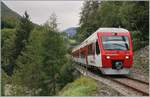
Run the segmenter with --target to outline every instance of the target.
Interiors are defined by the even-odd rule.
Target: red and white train
[[[131,38],[130,33],[128,30],[121,28],[100,28],[90,36],[79,45],[74,48],[73,48],[72,52],[73,60],[76,62],[83,64],[83,65],[94,66],[100,69],[103,74],[110,75],[121,74],[125,75],[130,73],[130,68],[132,67],[133,57],[132,46],[132,42]]]

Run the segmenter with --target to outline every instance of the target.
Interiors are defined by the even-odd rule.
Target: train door
[[[83,49],[81,51],[81,56],[80,60],[81,58],[81,63],[84,64],[85,62],[85,53]]]
[[[79,55],[78,62],[81,63],[82,63],[82,61],[81,52],[82,52],[80,48],[79,51]]]
[[[85,49],[85,56],[86,66],[88,63],[88,46],[86,46]]]
[[[91,66],[95,65],[94,52],[94,48],[95,50],[94,45],[93,43],[92,43],[88,45],[88,55],[87,59],[88,61],[88,65],[93,65]]]
[[[95,66],[98,67],[102,67],[101,58],[101,54],[99,46],[98,41],[96,41],[95,50]]]

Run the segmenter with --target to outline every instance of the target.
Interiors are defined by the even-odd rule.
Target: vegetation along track
[[[149,94],[149,83],[147,82],[141,81],[143,80],[134,79],[130,77],[126,76],[116,76],[118,77],[110,76],[102,76],[93,72],[92,70],[92,72],[85,68],[80,66],[76,66],[76,69],[81,73],[86,76],[88,76],[96,80],[108,85],[109,86],[110,86],[114,89],[116,90],[123,95],[128,96],[142,96],[140,95],[148,96]]]

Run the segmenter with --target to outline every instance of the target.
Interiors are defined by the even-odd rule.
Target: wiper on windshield
[[[104,49],[107,50],[124,50],[126,49],[114,48],[112,49]]]
[[[120,44],[112,44],[115,45],[120,46],[125,48],[125,46]]]

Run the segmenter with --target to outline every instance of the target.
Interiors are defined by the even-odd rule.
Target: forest
[[[79,23],[80,25],[77,30],[77,34],[73,38],[77,40],[77,44],[81,42],[89,36],[100,27],[119,27],[127,29],[131,32],[132,39],[134,50],[136,50],[145,46],[146,45],[148,45],[149,37],[149,2],[147,1],[106,1],[95,1],[89,0],[85,2],[84,3],[82,9]]]
[[[80,15],[79,27],[77,29],[77,34],[72,38],[66,37],[64,33],[60,33],[57,28],[57,22],[56,24],[57,19],[55,14],[52,14],[48,20],[42,25],[34,24],[30,19],[30,15],[26,11],[23,16],[20,16],[6,7],[2,1],[1,4],[2,6],[1,29],[1,77],[2,75],[1,82],[1,94],[5,96],[6,88],[7,87],[11,88],[10,95],[17,96],[48,96],[57,95],[60,90],[66,85],[76,79],[76,75],[74,73],[74,69],[72,63],[70,54],[71,50],[68,45],[73,45],[75,44],[70,44],[69,40],[73,38],[76,42],[75,45],[80,43],[89,36],[100,27],[121,27],[129,30],[131,33],[133,45],[133,50],[135,51],[149,44],[149,1],[105,1],[89,0],[84,2]]]
[[[5,87],[10,86],[11,92],[10,90],[10,95],[18,95],[22,96],[27,95],[42,95],[46,96],[51,95],[56,95],[56,94],[64,85],[73,80],[72,72],[72,68],[70,59],[67,57],[69,56],[68,51],[68,47],[67,45],[68,41],[64,36],[63,34],[57,31],[56,16],[55,14],[52,14],[49,19],[49,20],[46,21],[44,25],[40,26],[31,22],[30,17],[26,11],[23,16],[19,16],[19,18],[14,17],[10,17],[5,15],[5,17],[2,17],[1,33],[2,37],[2,49],[1,47],[2,53],[2,58],[1,62],[2,66],[2,95],[5,95]],[[18,21],[13,21],[14,18]],[[12,21],[9,20],[12,19]],[[69,75],[66,74],[71,74]]]

